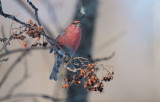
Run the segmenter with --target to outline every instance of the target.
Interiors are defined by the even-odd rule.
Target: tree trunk
[[[78,50],[75,55],[76,56],[88,58],[91,56],[92,56],[92,48],[93,40],[95,25],[96,16],[97,12],[98,0],[79,0],[77,7],[78,7],[76,12],[75,15],[74,19],[76,20],[80,20],[82,25],[82,36],[80,45]],[[78,86],[72,85],[73,86],[69,87],[68,92],[67,102],[87,102],[87,95],[88,97],[87,91],[84,87],[83,89],[83,85]],[[81,14],[82,6],[85,12],[85,16],[83,18],[82,12]]]

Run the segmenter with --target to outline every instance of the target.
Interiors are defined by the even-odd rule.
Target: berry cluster
[[[16,29],[15,33],[14,31],[12,35],[11,35],[13,39],[18,39],[23,41],[23,48],[26,48],[27,47],[27,43],[23,40],[27,37],[25,36],[28,36],[32,38],[36,38],[37,41],[33,44],[32,43],[31,48],[35,47],[39,45],[40,46],[46,47],[48,44],[48,43],[43,41],[43,43],[38,42],[36,42],[40,40],[42,34],[43,36],[44,33],[43,26],[37,26],[37,24],[32,22],[32,20],[29,20],[28,25],[19,27],[20,28],[14,28]]]
[[[38,41],[40,39],[40,35],[43,34],[44,34],[43,27],[44,26],[37,26],[37,24],[32,22],[32,20],[29,20],[30,27],[28,24],[26,34],[30,35],[29,36],[33,38],[37,38]]]
[[[106,82],[114,79],[113,78],[114,71],[111,72],[109,71],[106,69],[103,69],[103,70],[102,74],[104,71],[105,70],[106,70],[108,71],[104,74],[106,75],[102,75],[102,77],[100,80],[98,77],[96,72],[97,72],[96,66],[95,63],[91,63],[93,64],[89,64],[86,66],[81,67],[80,71],[76,72],[75,76],[71,77],[67,76],[67,77],[63,79],[65,79],[65,83],[67,83],[63,86],[62,84],[61,88],[67,88],[71,85],[73,84],[78,86],[78,85],[82,84],[85,89],[86,87],[87,91],[97,91],[102,92],[103,90],[103,86],[104,88],[103,82]],[[83,83],[82,81],[83,79]]]

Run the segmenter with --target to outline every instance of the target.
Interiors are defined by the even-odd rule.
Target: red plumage
[[[73,22],[66,28],[64,32],[59,35],[56,39],[58,43],[62,48],[65,51],[71,56],[75,55],[74,54],[77,50],[79,46],[81,38],[81,28],[80,21],[75,21]],[[55,59],[54,66],[52,72],[50,76],[50,79],[54,79],[56,81],[58,80],[59,74],[59,70],[63,62],[63,58],[59,57],[55,52]],[[63,51],[59,50],[58,49],[58,53],[64,54],[63,53]]]
[[[75,21],[71,23],[65,30],[61,35],[60,33],[60,37],[59,35],[56,40],[57,40],[59,45],[63,47],[64,46],[70,48],[72,48],[74,53],[75,53],[79,46],[81,38],[81,27],[80,26],[76,26],[76,24],[80,24],[80,22],[79,21]]]

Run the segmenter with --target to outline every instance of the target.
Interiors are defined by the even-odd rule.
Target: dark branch
[[[51,100],[56,102],[59,101],[63,101],[66,99],[58,99],[51,96],[45,94],[33,93],[17,93],[19,94],[14,94],[10,96],[8,96],[0,97],[0,101],[4,101],[10,99],[18,98],[22,97],[20,98],[25,97],[41,97],[42,98]]]
[[[8,58],[6,58],[1,60],[0,61],[1,62],[8,61]]]
[[[22,9],[25,9],[28,13],[29,14],[30,14],[33,19],[35,16],[32,10],[27,6],[26,7],[26,3],[24,1],[20,0],[16,0],[17,3],[20,3],[18,4],[24,8]],[[49,36],[52,36],[50,37],[55,38],[54,34],[53,34],[51,30],[50,32],[50,29],[46,26],[49,24],[45,24],[45,23],[41,21],[41,24],[42,22],[44,29],[45,27],[45,30]]]
[[[114,51],[112,54],[113,55],[111,55],[108,57],[101,58],[93,59],[93,62],[96,62],[109,60],[114,57],[115,53]]]
[[[4,42],[7,41],[7,38],[0,38],[0,42]]]
[[[71,58],[71,56],[58,44],[56,40],[48,36],[45,32],[45,30],[43,36],[44,34],[44,36],[50,44],[53,49],[54,49],[56,53],[60,55],[58,52],[58,50],[59,48],[62,52],[63,50],[63,52],[65,55],[66,56],[69,58]],[[31,7],[35,10],[35,14],[37,22],[39,25],[40,27],[41,25],[38,15],[38,9],[35,7],[31,1],[32,0],[27,0],[27,1]],[[56,45],[58,48],[54,48],[53,45]]]
[[[22,78],[14,84],[13,85],[10,89],[7,95],[10,96],[11,96],[17,87],[24,83],[27,78],[28,80],[29,75],[28,74],[28,68],[26,62],[24,67],[25,69],[24,70],[24,74]]]
[[[1,0],[0,1],[0,15],[4,16],[3,17],[11,19],[21,24],[27,26],[25,25],[29,25],[27,24],[26,23],[21,21],[14,16],[9,14],[4,13],[2,7]]]
[[[44,47],[46,48],[38,47],[34,47],[36,48],[32,48],[22,49],[24,48],[12,50],[7,52],[8,53],[5,52],[1,54],[0,53],[0,58],[1,58],[8,55],[20,52],[28,51],[39,50],[46,50],[51,48],[49,47]]]
[[[3,44],[3,47],[4,45],[8,39],[9,38],[6,38],[5,34],[4,30],[4,26],[2,25],[1,27],[2,37],[7,39],[6,40]],[[6,47],[4,48],[5,52],[8,52],[8,49]]]
[[[41,26],[41,25],[38,15],[38,8],[35,7],[30,0],[27,0],[27,1],[31,7],[35,10],[35,15],[38,25]]]
[[[23,57],[27,54],[28,50],[27,50],[23,52],[17,59],[10,67],[5,74],[2,79],[0,83],[0,89],[4,83],[12,71],[15,67],[21,60],[23,58],[25,58]]]
[[[11,35],[8,39],[8,41],[4,43],[3,47],[0,49],[0,52],[4,50],[2,49],[5,49],[8,44],[9,46],[11,39],[12,41],[12,37]]]

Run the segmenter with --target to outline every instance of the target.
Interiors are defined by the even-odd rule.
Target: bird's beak
[[[73,21],[72,25],[73,24],[77,27],[81,27],[81,23],[79,22],[74,23]]]
[[[81,23],[79,22],[75,24],[77,28],[78,27],[81,27]]]

